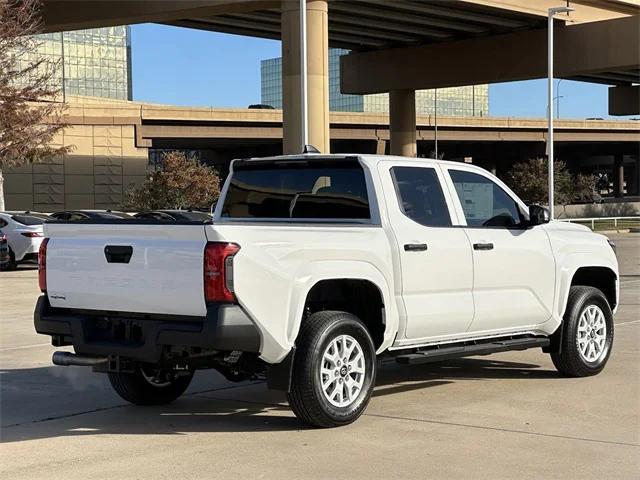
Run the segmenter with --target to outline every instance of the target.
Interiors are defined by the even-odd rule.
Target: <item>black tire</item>
[[[370,399],[375,382],[377,364],[374,344],[368,331],[362,322],[352,314],[338,311],[321,311],[313,314],[303,322],[296,344],[291,390],[287,395],[290,406],[297,417],[303,422],[316,427],[335,427],[349,424],[356,420],[364,411]],[[322,376],[320,372],[323,362],[323,355],[333,341],[345,335],[356,341],[364,358],[361,362],[364,370],[362,387],[347,406],[336,406],[327,398],[322,388]],[[335,367],[336,379],[348,389],[347,385],[362,378],[354,371],[350,372],[340,367]],[[336,394],[339,401],[343,395],[347,397],[344,390]]]
[[[584,286],[572,286],[569,293],[567,308],[564,316],[560,352],[551,352],[551,358],[556,368],[561,374],[572,377],[582,377],[595,375],[602,371],[606,364],[611,353],[614,333],[613,317],[610,306],[604,294],[596,288]],[[604,321],[606,328],[606,334],[603,347],[597,358],[592,361],[588,361],[581,352],[579,345],[579,335],[578,328],[581,316],[591,306],[596,306],[604,315]]]
[[[17,267],[17,263],[15,260],[15,255],[11,248],[9,248],[9,261],[0,268],[0,270],[7,271],[12,271],[16,269]]]
[[[139,366],[134,373],[116,373],[110,372],[108,375],[111,385],[121,398],[136,405],[162,405],[170,403],[182,395],[189,385],[193,377],[193,372],[176,376],[170,375],[165,376],[160,383],[155,382],[150,379],[152,375],[150,370],[147,377]]]

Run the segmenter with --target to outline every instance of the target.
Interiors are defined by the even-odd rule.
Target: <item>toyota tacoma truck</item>
[[[74,352],[54,352],[53,364],[91,366],[95,371],[106,373],[119,396],[136,405],[171,403],[185,391],[197,369],[216,369],[231,381],[264,378],[270,388],[284,390],[293,411],[303,422],[320,427],[346,425],[361,415],[371,397],[381,356],[407,365],[514,350],[542,348],[562,375],[580,377],[600,373],[613,350],[613,315],[618,303],[619,282],[615,246],[605,237],[579,225],[548,220],[545,208],[535,205],[528,207],[499,179],[479,167],[462,163],[390,156],[305,154],[233,161],[212,220],[166,223],[143,219],[58,221],[47,222],[40,254],[39,281],[42,293],[35,310],[35,330],[51,337],[53,346],[73,346]]]

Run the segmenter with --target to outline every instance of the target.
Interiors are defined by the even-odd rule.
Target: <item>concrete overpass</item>
[[[308,41],[309,141],[326,153],[330,148],[328,90],[328,45],[346,47],[356,52],[343,62],[343,92],[390,91],[390,140],[392,153],[416,154],[420,122],[416,120],[413,90],[475,83],[479,78],[492,82],[539,77],[546,57],[546,8],[565,2],[558,0],[463,0],[453,2],[407,0],[307,0]],[[282,40],[283,70],[283,149],[285,153],[299,152],[301,139],[299,5],[297,0],[191,0],[154,2],[138,1],[45,0],[44,17],[46,32],[144,22],[155,22],[201,29]],[[556,68],[562,77],[605,83],[613,86],[610,96],[610,113],[640,114],[638,41],[640,4],[639,0],[576,0],[570,2],[575,11],[570,16],[558,20],[558,47],[556,53]]]
[[[7,208],[49,211],[67,208],[118,208],[126,188],[142,182],[157,152],[164,149],[198,150],[205,161],[214,165],[225,176],[231,158],[277,154],[282,150],[283,112],[278,110],[225,109],[180,107],[86,98],[71,98],[66,120],[70,126],[55,140],[57,144],[74,146],[74,150],[68,155],[4,172]],[[469,161],[502,174],[515,161],[544,155],[546,124],[544,119],[438,117],[438,137],[440,149],[447,159]],[[556,136],[558,155],[575,170],[593,171],[605,165],[614,177],[617,195],[640,195],[640,161],[637,147],[640,142],[640,121],[560,120],[557,124]],[[332,150],[336,152],[384,153],[389,151],[389,116],[380,114],[332,112],[329,119]],[[417,118],[417,153],[426,156],[433,150],[435,118],[427,116]]]

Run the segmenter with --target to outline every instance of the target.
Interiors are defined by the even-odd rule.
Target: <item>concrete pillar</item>
[[[326,0],[307,0],[307,70],[309,143],[323,153],[330,153],[329,135],[329,77],[328,54],[328,8]],[[288,154],[301,153],[302,126],[300,81],[301,69],[300,59],[299,2],[295,0],[282,0],[281,6],[283,106],[283,153]]]
[[[616,198],[624,198],[624,171],[623,154],[615,154],[614,159],[614,193]]]
[[[389,93],[390,129],[390,154],[412,157],[417,156],[416,130],[415,90],[394,90]]]
[[[636,188],[635,191],[635,195],[640,197],[640,155],[636,155],[635,166],[635,174],[636,172],[635,179]]]
[[[609,103],[609,115],[619,116],[626,115],[636,115],[640,114],[640,85],[630,85],[628,86],[619,86],[609,87],[608,93]]]

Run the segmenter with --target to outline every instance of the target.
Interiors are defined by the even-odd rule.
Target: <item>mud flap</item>
[[[542,348],[543,353],[562,353],[562,344],[564,327],[565,321],[564,323],[564,319],[560,325],[553,334],[549,336],[550,344],[547,346]]]
[[[294,346],[284,359],[279,363],[269,365],[267,369],[267,385],[270,390],[278,390],[286,392],[290,392],[295,350]]]

